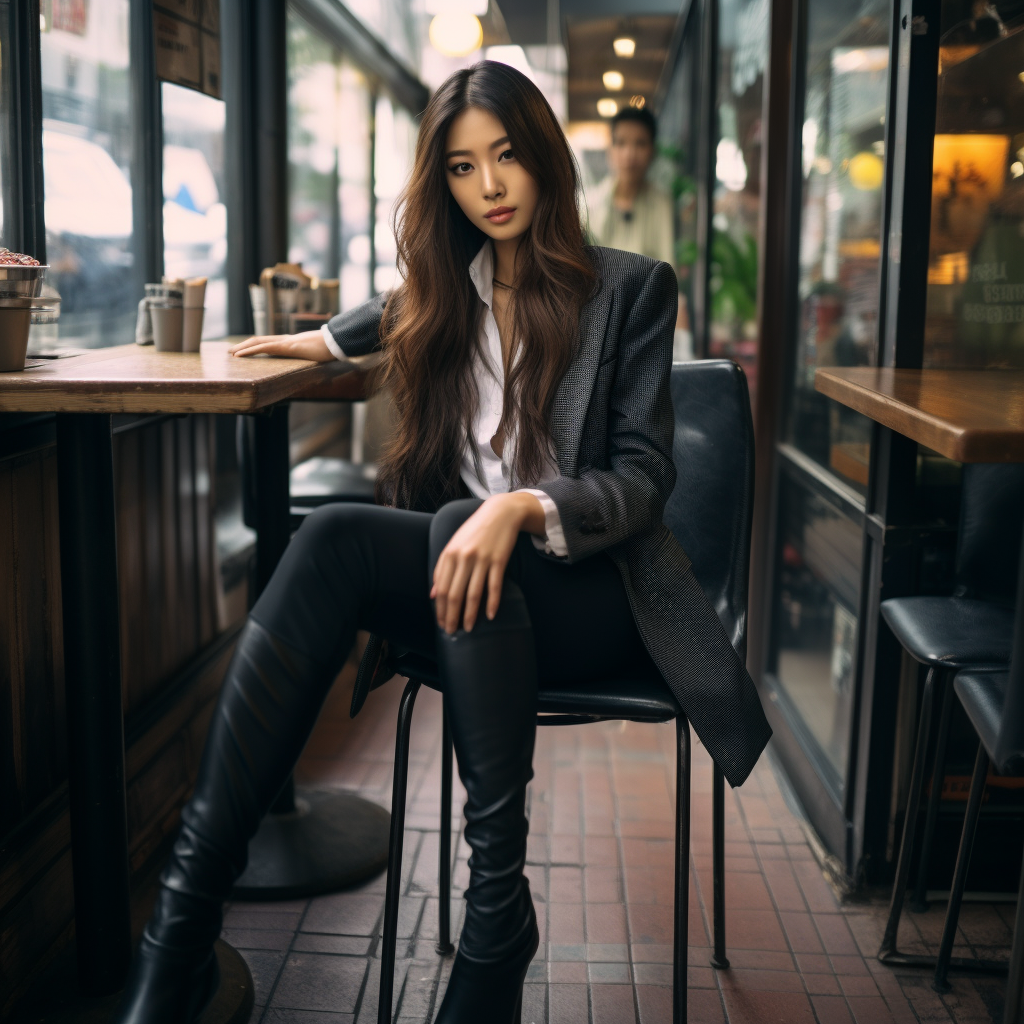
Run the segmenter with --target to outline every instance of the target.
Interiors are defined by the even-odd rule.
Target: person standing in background
[[[610,175],[591,194],[588,201],[589,232],[597,245],[638,253],[674,265],[674,211],[671,197],[646,178],[655,155],[656,119],[649,109],[629,106],[620,110],[611,120]]]

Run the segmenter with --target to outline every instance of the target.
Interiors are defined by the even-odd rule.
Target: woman
[[[394,291],[332,320],[326,332],[248,339],[233,353],[357,361],[379,351],[399,421],[379,468],[382,506],[334,505],[313,512],[296,535],[245,626],[224,684],[196,783],[116,1021],[120,1024],[179,1024],[196,1018],[218,982],[211,947],[220,930],[222,902],[245,863],[247,843],[297,759],[360,627],[438,661],[461,776],[467,792],[465,837],[472,851],[465,924],[437,1024],[518,1021],[523,980],[540,938],[523,866],[526,848],[525,788],[531,776],[538,680],[581,681],[616,672],[659,671],[680,696],[697,730],[734,785],[745,779],[770,734],[755,691],[660,515],[675,478],[671,458],[673,417],[668,385],[676,286],[670,267],[642,257],[583,246],[575,166],[557,121],[535,85],[506,65],[486,62],[454,74],[436,93],[423,116],[412,177],[404,193],[397,233],[404,283]]]

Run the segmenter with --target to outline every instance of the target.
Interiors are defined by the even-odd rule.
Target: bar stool
[[[979,737],[979,744],[950,897],[932,986],[939,992],[950,991],[947,976],[950,965],[986,968],[986,962],[954,960],[951,955],[968,870],[990,766],[1000,775],[1024,775],[1024,576],[1022,572],[1017,601],[1015,646],[1010,669],[968,669],[956,674],[954,689]],[[1022,987],[1024,983],[1024,872],[1022,868],[1009,965],[989,965],[994,969],[1009,970],[1003,1024],[1019,1024],[1022,1016]]]
[[[736,364],[724,359],[674,364],[670,378],[676,418],[673,459],[678,471],[677,484],[665,507],[664,520],[690,556],[696,577],[726,627],[735,648],[745,654],[747,598],[753,487],[753,433],[746,376]],[[538,703],[538,726],[560,726],[616,720],[657,723],[675,720],[677,740],[673,1024],[685,1024],[690,828],[690,723],[661,678],[602,679],[582,685],[542,687]],[[381,641],[373,637],[361,664],[353,700],[354,713],[370,688],[396,673],[408,677],[398,716],[390,848],[382,946],[378,1024],[391,1024],[411,719],[420,685],[441,689],[433,661],[410,654],[394,656],[382,670],[377,668]],[[452,742],[446,721],[443,726],[441,827],[439,861],[439,955],[452,952],[450,925]],[[726,969],[724,905],[724,775],[715,765],[713,779],[713,966]]]
[[[963,492],[953,595],[893,598],[882,603],[881,614],[905,650],[918,662],[928,667],[921,703],[908,802],[888,920],[878,954],[879,961],[894,966],[934,966],[934,957],[898,952],[897,934],[909,877],[929,746],[934,732],[935,738],[931,791],[928,798],[912,910],[926,909],[926,888],[932,842],[940,802],[953,693],[952,676],[961,668],[984,665],[1003,666],[1009,663],[1013,634],[1013,602],[1024,512],[1024,465],[970,464],[963,468]]]

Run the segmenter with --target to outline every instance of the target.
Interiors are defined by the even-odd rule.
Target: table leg
[[[349,793],[310,791],[297,795],[293,778],[289,778],[249,845],[247,870],[236,882],[234,897],[251,900],[289,899],[331,892],[358,883],[376,875],[386,867],[391,816],[381,807]],[[254,416],[255,446],[253,471],[255,488],[257,595],[266,586],[290,539],[290,466],[287,404]]]
[[[121,988],[131,960],[129,880],[120,653],[120,632],[110,415],[62,414],[57,416],[57,434],[64,657],[69,754],[69,793],[79,986],[84,993],[98,997]]]
[[[77,992],[58,958],[22,1002],[24,1009],[14,1019],[35,1024],[100,1024],[111,1019],[130,965],[132,950],[123,717],[121,685],[119,595],[116,550],[116,518],[110,415],[62,414],[57,416],[58,478],[64,657],[69,756],[69,795],[76,934]],[[243,1024],[250,1016],[255,991],[247,965],[233,948],[218,940],[216,947],[222,982],[199,1024]]]

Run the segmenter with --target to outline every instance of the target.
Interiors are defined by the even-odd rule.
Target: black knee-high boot
[[[498,614],[492,622],[482,617],[471,633],[439,634],[437,647],[445,701],[461,777],[467,791],[465,837],[472,851],[465,921],[454,966],[435,1024],[519,1024],[523,981],[540,941],[529,886],[524,874],[528,825],[525,813],[525,790],[532,775],[537,689],[537,673],[530,620],[521,590],[513,581],[506,581]]]
[[[221,930],[223,903],[246,864],[248,843],[301,754],[336,672],[287,646],[250,618],[243,630],[224,681],[207,740],[193,797],[182,811],[182,827],[164,872],[156,905],[134,958],[126,989],[112,1024],[187,1024],[197,1018],[218,987],[218,974],[212,947]]]

